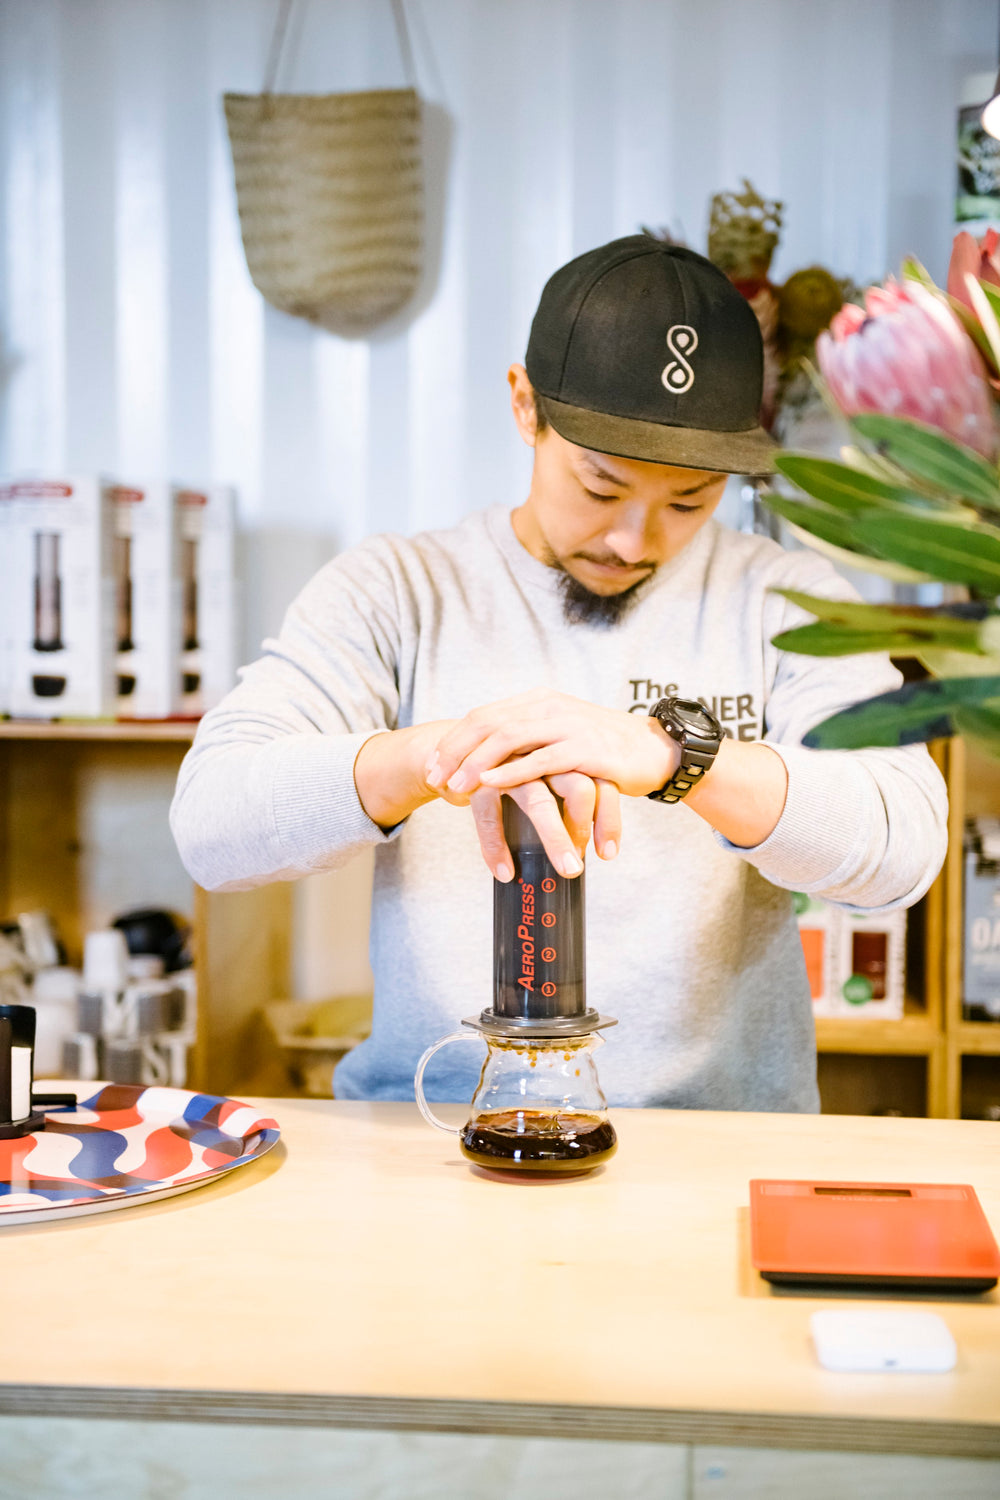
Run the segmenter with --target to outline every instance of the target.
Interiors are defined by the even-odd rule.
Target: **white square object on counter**
[[[831,1309],[812,1313],[810,1320],[811,1333],[819,1362],[825,1369],[837,1372],[908,1372],[941,1373],[954,1369],[957,1356],[955,1341],[943,1319],[937,1314],[919,1311]]]

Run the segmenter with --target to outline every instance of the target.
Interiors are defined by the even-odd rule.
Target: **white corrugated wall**
[[[427,118],[431,216],[428,283],[414,313],[367,341],[345,341],[267,307],[250,283],[242,253],[220,94],[260,89],[278,0],[4,0],[0,8],[0,178],[3,396],[0,471],[85,470],[235,482],[245,531],[250,643],[275,621],[289,588],[328,552],[375,530],[445,525],[475,506],[520,498],[528,468],[507,413],[505,368],[522,355],[532,311],[546,275],[571,254],[643,224],[670,224],[703,249],[709,195],[747,176],[788,205],[776,277],[816,260],[860,280],[878,278],[913,250],[941,277],[950,241],[955,100],[962,75],[992,66],[997,43],[997,0],[406,0]],[[296,0],[278,88],[306,92],[398,85],[404,80],[388,0]]]

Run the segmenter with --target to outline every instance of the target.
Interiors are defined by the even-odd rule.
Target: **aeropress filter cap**
[[[530,819],[510,797],[502,797],[504,835],[512,855],[515,875],[509,883],[494,881],[494,1007],[462,1023],[491,1035],[554,1037],[582,1035],[617,1023],[586,1006],[585,874],[569,880],[558,873],[549,860],[538,833]]]

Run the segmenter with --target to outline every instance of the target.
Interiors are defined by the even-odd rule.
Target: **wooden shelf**
[[[198,984],[198,1036],[191,1061],[190,1086],[237,1094],[239,1082],[259,1074],[267,1042],[257,1016],[262,1006],[290,994],[291,885],[285,881],[247,892],[212,894],[191,885],[169,833],[168,811],[181,760],[198,727],[194,721],[78,722],[0,720],[0,915],[44,909],[52,917],[71,963],[80,963],[86,931],[101,927],[130,905],[161,906],[191,915]]]
[[[100,741],[169,743],[173,742],[188,743],[193,740],[197,725],[195,721],[70,721],[0,720],[0,739],[55,741]]]
[[[940,1043],[940,1032],[927,1017],[908,1015],[900,1019],[886,1019],[816,1018],[817,1047],[820,1052],[879,1054],[901,1053],[930,1055]]]
[[[958,1029],[958,1049],[962,1054],[1000,1055],[1000,1023],[980,1023],[962,1022]]]

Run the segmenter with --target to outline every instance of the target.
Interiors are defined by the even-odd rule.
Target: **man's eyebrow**
[[[634,488],[631,482],[606,469],[594,455],[587,453],[582,456],[582,462],[594,476],[614,485],[623,490]],[[723,476],[713,473],[707,478],[685,489],[673,492],[674,498],[683,498],[693,495],[710,486]]]
[[[674,495],[678,498],[690,496],[704,490],[723,476],[714,474],[705,480],[687,489],[675,491]]]
[[[621,489],[629,489],[633,487],[630,481],[622,478],[603,467],[597,459],[589,454],[583,454],[582,461],[595,476],[612,484]]]

